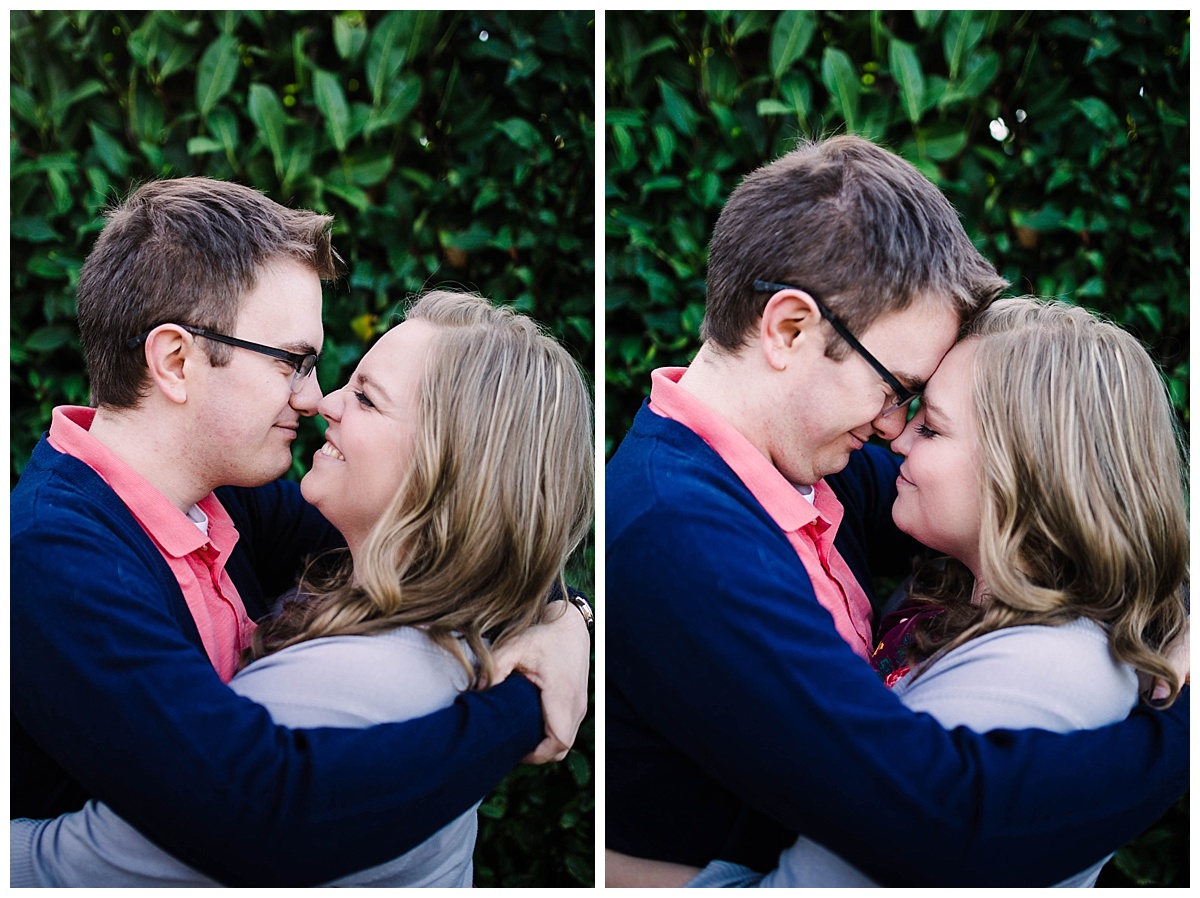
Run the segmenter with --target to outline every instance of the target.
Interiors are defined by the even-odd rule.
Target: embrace
[[[521,759],[540,763],[565,757],[586,710],[592,610],[563,580],[564,565],[591,525],[594,473],[591,401],[584,377],[567,351],[527,318],[473,295],[428,292],[365,354],[347,385],[322,397],[314,372],[323,342],[321,282],[337,273],[328,216],[286,208],[248,188],[205,178],[146,183],[113,211],[81,273],[77,307],[95,408],[59,408],[11,496],[12,630],[11,885],[27,886],[342,885],[471,887],[477,804]],[[283,480],[300,417],[317,414],[327,420],[326,440],[301,484]]]
[[[606,884],[610,886],[1091,886],[1108,856],[1155,821],[1188,786],[1187,592],[1188,537],[1182,441],[1162,378],[1137,340],[1080,308],[1026,297],[996,299],[1007,284],[972,245],[946,198],[910,164],[864,139],[846,136],[806,144],[749,175],[730,196],[711,235],[702,346],[689,367],[655,371],[649,397],[606,469]],[[874,594],[879,575],[909,583],[891,596]]]

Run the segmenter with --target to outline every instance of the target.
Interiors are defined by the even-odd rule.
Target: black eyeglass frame
[[[177,323],[174,325],[192,334],[236,347],[243,348],[289,363],[295,370],[291,385],[292,392],[298,392],[300,385],[307,376],[312,373],[321,358],[318,353],[298,353],[221,334],[202,328]],[[135,349],[142,345],[154,328],[126,342],[128,348]]]
[[[764,281],[754,280],[754,291],[765,293],[774,293],[784,290],[797,290],[808,295],[831,326],[880,376],[893,392],[896,401],[881,413],[882,417],[896,410],[909,404],[920,395],[902,384],[895,376],[865,348],[843,323],[829,309],[815,293],[807,288]]]

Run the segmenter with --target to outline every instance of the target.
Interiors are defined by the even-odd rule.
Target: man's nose
[[[291,394],[290,404],[304,416],[312,416],[316,414],[323,397],[316,374],[315,370],[301,380],[300,388]]]
[[[888,414],[882,414],[875,418],[872,423],[877,434],[882,438],[889,441],[893,440],[901,434],[907,422],[906,408],[902,407],[893,410]]]

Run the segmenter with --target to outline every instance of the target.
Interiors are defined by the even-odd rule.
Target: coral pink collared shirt
[[[160,492],[88,432],[96,409],[64,406],[54,409],[48,442],[56,450],[72,456],[89,466],[112,488],[162,554],[177,579],[211,663],[223,681],[228,682],[236,671],[240,651],[248,644],[255,625],[248,617],[241,599],[224,566],[239,537],[231,518],[213,493],[196,504],[208,519],[208,536]]]
[[[678,384],[686,368],[659,368],[652,373],[651,410],[690,429],[708,444],[729,466],[786,535],[810,577],[817,601],[830,613],[840,636],[864,659],[870,659],[872,608],[866,595],[833,543],[843,515],[843,506],[823,479],[815,485],[811,504],[738,430]]]

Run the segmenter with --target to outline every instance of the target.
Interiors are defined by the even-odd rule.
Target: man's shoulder
[[[89,520],[99,521],[116,515],[130,522],[134,521],[116,494],[91,467],[70,455],[56,451],[44,438],[36,447],[16,486],[10,494],[11,534],[15,537],[26,531],[52,525],[56,522],[70,522],[73,527],[86,526]]]
[[[606,467],[605,478],[606,511],[609,525],[619,527],[635,517],[662,515],[703,522],[707,512],[722,514],[761,514],[766,522],[770,520],[750,492],[733,471],[709,445],[689,428],[671,419],[658,416],[643,405],[632,427]]]
[[[745,485],[712,448],[691,431],[671,419],[645,420],[652,413],[644,407],[629,435],[610,462],[606,475],[606,530],[608,582],[626,592],[624,599],[646,591],[679,595],[680,590],[699,602],[702,596],[717,596],[725,591],[766,590],[786,582],[802,592],[810,581],[789,539]]]

